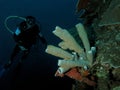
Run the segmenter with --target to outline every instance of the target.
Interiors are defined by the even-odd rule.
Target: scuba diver
[[[16,43],[15,47],[14,48],[13,53],[11,55],[10,59],[7,64],[6,63],[3,67],[5,70],[9,68],[10,68],[13,63],[15,58],[20,51],[24,52],[23,53],[23,55],[22,55],[20,60],[18,64],[21,63],[25,58],[26,60],[26,58],[30,52],[30,48],[31,49],[33,45],[35,45],[38,39],[40,39],[42,43],[46,45],[47,47],[47,44],[46,39],[45,39],[40,31],[40,29],[35,18],[36,17],[30,16],[24,17],[26,18],[15,16],[17,17],[24,20],[24,21],[21,22],[18,26],[15,32],[14,32],[7,27],[7,26],[6,24],[6,28],[8,28],[8,30],[12,33],[14,40]]]

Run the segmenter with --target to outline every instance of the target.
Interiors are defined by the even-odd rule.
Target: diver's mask
[[[36,20],[35,19],[35,18],[31,16],[27,16],[26,19],[26,23],[28,28],[30,28],[35,25]]]

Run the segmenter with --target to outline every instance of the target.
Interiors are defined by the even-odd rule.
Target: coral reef
[[[78,14],[81,10],[85,11],[77,18],[81,20],[82,17],[83,23],[79,23],[75,25],[76,26],[71,29],[67,30],[57,26],[53,32],[53,34],[60,38],[62,41],[56,46],[52,45],[48,45],[45,52],[52,55],[60,58],[58,61],[58,68],[55,74],[55,76],[64,77],[65,75],[75,80],[75,84],[73,84],[73,86],[72,90],[91,90],[89,89],[96,90],[119,90],[120,88],[120,54],[120,16],[120,0],[84,0],[78,0],[76,7],[77,11]]]
[[[85,18],[85,20],[84,24],[87,28],[89,24],[90,25],[92,26],[95,32],[97,37],[95,41],[95,45],[97,49],[97,54],[95,60],[95,62],[91,69],[91,73],[95,75],[97,78],[97,86],[93,89],[96,90],[114,90],[119,88],[120,84],[120,72],[120,54],[119,56],[120,50],[120,39],[119,41],[120,35],[120,18],[119,20],[120,12],[119,8],[120,4],[120,1],[118,0],[100,0],[102,1],[97,0],[93,0],[93,2],[92,0],[87,8],[88,12],[90,11],[90,13],[85,14],[81,17],[84,18]],[[75,87],[79,88],[77,84],[81,84],[79,83],[78,83],[73,87],[77,86]],[[97,8],[93,8],[91,12],[91,7],[95,7]],[[96,3],[96,4],[95,6],[93,3]],[[79,89],[74,89],[77,90],[81,90]],[[97,4],[96,2],[98,2]]]
[[[63,41],[58,44],[59,47],[54,48],[56,47],[52,45],[48,45],[46,51],[46,52],[55,56],[57,56],[61,58],[61,55],[64,60],[59,60],[58,65],[61,66],[65,67],[66,65],[66,67],[69,66],[68,70],[69,69],[72,67],[80,66],[82,67],[86,66],[90,66],[92,63],[93,59],[92,48],[90,51],[90,46],[89,41],[87,37],[87,35],[83,26],[81,23],[78,24],[76,26],[79,36],[83,42],[84,48],[81,48],[81,47],[72,36],[68,31],[57,26],[56,27],[54,31],[53,30],[53,34],[57,36],[63,40]],[[71,50],[72,53],[71,54],[68,52],[64,50],[68,49]],[[85,52],[84,50],[85,47]],[[63,57],[64,56],[66,57]]]
[[[86,77],[87,75],[88,77],[89,73],[88,69],[92,66],[93,62],[93,59],[95,51],[95,47],[90,47],[90,45],[89,41],[88,36],[84,27],[83,24],[79,23],[75,25],[75,27],[77,31],[78,35],[81,40],[83,44],[84,48],[79,45],[76,40],[68,31],[68,30],[60,28],[62,27],[56,26],[56,27],[54,31],[53,32],[54,36],[55,35],[61,39],[63,40],[58,44],[58,47],[53,45],[48,45],[45,51],[47,53],[55,56],[60,58],[62,58],[58,60],[58,65],[59,67],[55,74],[55,76],[58,76],[63,77],[65,75],[73,79],[77,80],[81,82],[81,81],[89,85],[93,85],[94,87],[95,83],[95,82],[91,80],[90,80]]]
[[[112,0],[110,4],[108,10],[107,8],[106,12],[103,13],[102,19],[99,24],[99,26],[104,26],[111,25],[120,24],[120,16],[119,18],[120,14],[120,0]],[[116,12],[117,12],[117,13],[116,14]]]

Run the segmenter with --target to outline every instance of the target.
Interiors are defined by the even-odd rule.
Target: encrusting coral
[[[59,43],[58,46],[54,46],[54,45],[48,45],[45,51],[47,53],[55,56],[61,58],[58,60],[58,66],[60,67],[58,68],[57,72],[55,73],[55,76],[62,76],[63,75],[64,76],[63,74],[67,72],[70,70],[71,71],[73,68],[79,67],[82,68],[83,72],[86,72],[87,69],[90,67],[90,68],[93,62],[93,55],[95,55],[93,54],[95,52],[95,47],[93,47],[92,48],[90,47],[90,43],[89,43],[88,37],[84,27],[83,24],[79,23],[75,25],[76,28],[80,39],[81,39],[84,46],[84,48],[81,47],[81,46],[78,44],[74,37],[66,29],[63,29],[60,27],[59,26],[56,26],[55,30],[53,32],[54,35],[55,35],[58,37],[63,41]],[[81,74],[78,72],[79,74],[77,74],[77,75],[75,74],[76,75],[76,77],[74,76],[74,77],[72,76],[73,77],[73,79],[78,79],[78,80],[80,79],[81,80],[79,77],[81,77]],[[69,75],[71,75],[71,74],[65,74],[67,75],[70,77]],[[76,73],[77,71],[73,73]],[[69,50],[68,52],[67,50]],[[75,71],[74,69],[73,71]],[[72,74],[73,76],[74,74]],[[75,78],[78,77],[78,78]],[[72,51],[70,52],[70,51]],[[87,74],[88,75],[88,73]],[[94,48],[94,49],[93,48]],[[89,81],[89,80],[88,81]]]
[[[67,76],[74,78],[76,82],[73,86],[72,90],[113,90],[119,90],[120,88],[120,54],[119,56],[120,50],[120,9],[120,0],[88,0],[89,1],[88,4],[82,0],[78,0],[76,10],[78,14],[80,14],[78,18],[81,21],[79,22],[83,21],[84,26],[87,31],[90,43],[91,46],[95,45],[97,49],[97,53],[95,53],[94,61],[92,65],[88,70],[88,71],[93,78],[87,78],[89,75],[84,77],[85,76],[82,76],[81,72],[78,74],[75,74],[75,70],[72,71],[72,75],[69,73],[69,76],[68,73],[69,72],[74,68],[71,69],[63,75],[66,75],[67,73]],[[80,77],[79,78],[77,82],[75,76],[76,77],[78,78],[76,75],[80,75],[79,74],[83,77],[93,81],[97,83],[96,84],[94,88],[93,86],[92,89],[84,83],[82,82],[84,81],[80,82],[79,83]],[[81,44],[80,40],[78,38],[78,32],[76,35],[76,31],[77,30],[73,29],[69,32],[72,33],[73,33],[74,37],[76,38],[77,42]],[[89,35],[93,35],[89,32],[94,31],[93,34],[94,35],[96,36],[95,39],[93,38],[90,39]],[[91,84],[86,80],[88,85],[90,85]],[[83,5],[86,5],[84,8]],[[91,43],[93,40],[93,44]],[[89,29],[91,28],[92,30]],[[81,69],[79,70],[81,71]],[[85,73],[85,70],[84,71]]]

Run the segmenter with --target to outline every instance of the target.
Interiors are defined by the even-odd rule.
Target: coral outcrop
[[[75,80],[76,82],[73,86],[72,90],[90,90],[90,86],[93,90],[118,90],[120,87],[120,54],[120,16],[120,0],[84,0],[78,0],[77,5],[77,13],[84,9],[84,11],[80,17],[79,16],[80,21],[83,20],[83,23],[79,23],[75,25],[75,28],[70,29],[72,30],[67,30],[57,26],[53,32],[53,34],[60,38],[62,41],[56,46],[52,45],[48,45],[46,49],[46,53],[47,53],[60,58],[59,60],[58,58],[58,68],[55,74],[55,76],[57,76],[64,77],[65,75]],[[90,39],[89,35],[94,35],[90,32],[85,32],[88,30],[86,29],[91,30],[91,27],[93,31],[95,31],[96,38],[94,39]],[[83,6],[81,5],[84,4]]]
[[[88,69],[92,66],[93,62],[93,59],[95,51],[96,50],[95,47],[90,47],[90,45],[89,41],[88,36],[84,27],[83,24],[79,23],[75,25],[75,27],[77,31],[79,38],[82,42],[84,47],[81,47],[81,46],[76,40],[68,31],[68,30],[60,28],[62,27],[56,26],[56,27],[54,31],[53,30],[53,34],[60,38],[62,41],[57,45],[59,46],[49,45],[48,45],[45,51],[47,53],[55,56],[61,58],[58,61],[58,65],[59,67],[55,74],[55,76],[59,76],[63,77],[64,75],[64,74],[70,77],[71,78],[72,78],[79,81],[84,81],[84,83],[87,79],[87,81],[91,82],[90,81],[87,77],[86,80],[83,80],[83,77],[85,77],[85,75],[82,74],[85,73],[86,73],[86,77],[88,75],[89,75]],[[77,70],[78,67],[80,71]],[[93,84],[91,85],[96,85],[94,84]],[[75,68],[77,69],[72,69]],[[94,81],[93,83],[95,83]],[[82,76],[82,79],[81,78]]]
[[[94,64],[91,69],[91,73],[95,75],[97,78],[97,86],[92,90],[114,90],[119,89],[120,83],[120,63],[120,54],[119,56],[120,50],[120,39],[119,41],[120,35],[120,7],[120,0],[91,0],[90,2],[89,0],[89,5],[85,6],[88,8],[83,8],[87,11],[82,15],[82,18],[80,15],[80,19],[83,18],[85,19],[84,25],[87,27],[89,26],[93,27],[94,31],[95,31],[96,35],[97,36],[95,41],[95,45],[97,49],[97,54],[95,60],[96,60]],[[82,83],[77,82],[74,87],[76,86],[76,88],[72,90],[80,90],[78,86]],[[84,90],[86,90],[85,87]]]

